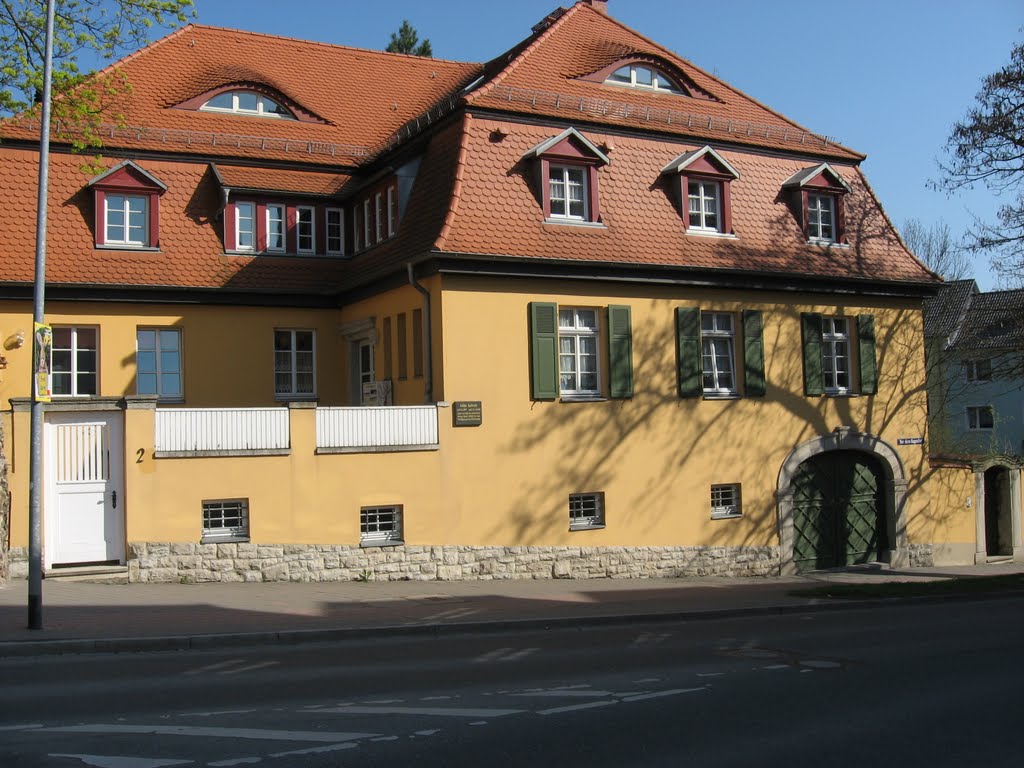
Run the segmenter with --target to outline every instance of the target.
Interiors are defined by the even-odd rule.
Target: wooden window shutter
[[[873,315],[859,315],[857,319],[857,325],[860,377],[860,390],[862,394],[875,394],[877,390],[877,370],[876,351]]]
[[[680,397],[700,396],[703,392],[700,332],[700,308],[676,307],[678,392]]]
[[[743,310],[742,318],[744,341],[744,391],[746,396],[755,397],[763,397],[766,392],[765,367],[763,340],[763,319],[761,310]]]
[[[804,386],[805,394],[811,396],[817,396],[824,394],[824,379],[822,367],[822,315],[817,313],[801,313],[804,368]]]
[[[536,400],[555,400],[558,395],[558,333],[557,320],[558,316],[556,303],[532,302],[529,304],[530,322],[531,356],[531,399]]]
[[[609,393],[611,398],[629,398],[633,396],[632,342],[631,323],[631,310],[630,306],[610,305],[608,309],[608,348],[610,371],[610,386]]]

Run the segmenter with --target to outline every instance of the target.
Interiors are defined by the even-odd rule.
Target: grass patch
[[[806,597],[849,599],[890,598],[940,595],[964,595],[1020,591],[1024,591],[1024,574],[1007,574],[995,576],[961,577],[932,581],[886,582],[828,584],[806,589],[794,590],[790,594],[795,596]]]

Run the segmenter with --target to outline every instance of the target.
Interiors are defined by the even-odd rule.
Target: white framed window
[[[274,360],[275,394],[278,397],[312,398],[315,394],[315,333],[311,330],[274,329]]]
[[[397,217],[395,187],[388,187],[387,192],[387,235],[389,238],[394,236],[396,231],[396,221]]]
[[[849,324],[846,318],[827,317],[822,319],[822,354],[824,385],[825,391],[830,394],[845,393],[851,390],[851,369]]]
[[[71,326],[54,326],[52,330],[52,393],[56,396],[89,396],[98,394],[98,343],[99,329],[95,327]]]
[[[360,546],[384,546],[404,543],[403,520],[403,507],[399,505],[386,506],[364,507],[360,509]]]
[[[105,225],[105,244],[140,247],[149,246],[149,196],[138,195],[106,194],[105,199],[104,221]]]
[[[705,395],[733,395],[737,393],[735,354],[735,316],[729,313],[701,312],[701,329],[703,388]]]
[[[605,527],[605,500],[603,492],[589,492],[583,493],[569,494],[569,518],[570,530],[578,530]]]
[[[237,202],[235,206],[235,244],[236,250],[245,251],[254,251],[256,246],[256,229],[255,204],[250,202]]]
[[[371,202],[369,198],[366,198],[363,202],[363,241],[364,247],[369,248],[372,244],[371,235],[372,231],[371,224]]]
[[[708,180],[693,179],[688,182],[689,231],[721,232],[721,188],[719,182]]]
[[[286,213],[285,206],[278,204],[268,204],[266,208],[267,251],[274,252],[282,252],[286,250],[286,241],[285,237],[286,225],[285,217]]]
[[[315,253],[316,249],[315,226],[315,209],[311,206],[296,206],[296,236],[297,252],[307,254]]]
[[[599,359],[599,330],[598,311],[595,309],[560,307],[558,311],[559,315],[559,391],[564,395],[594,396],[600,394]]]
[[[992,363],[991,359],[985,358],[969,360],[964,362],[965,373],[967,381],[988,381],[993,378]]]
[[[587,168],[579,166],[565,166],[552,164],[549,168],[549,195],[550,217],[583,221],[588,220]]]
[[[290,119],[294,119],[292,113],[285,107],[273,99],[255,92],[242,90],[222,92],[213,97],[199,108],[204,111],[221,112],[253,116]]]
[[[992,430],[994,427],[994,411],[992,406],[988,405],[982,406],[967,406],[966,411],[968,429],[973,431],[980,430]]]
[[[605,80],[606,84],[642,89],[682,94],[683,92],[667,75],[652,67],[639,64],[628,64],[617,69]]]
[[[384,238],[384,202],[383,193],[378,192],[375,196],[375,234],[377,243],[382,242]]]
[[[137,328],[136,375],[137,393],[144,395],[158,395],[161,400],[178,401],[183,400],[182,375],[182,349],[180,328]]]
[[[808,236],[810,240],[833,242],[835,238],[835,201],[832,195],[808,194],[807,199],[808,221]]]
[[[716,519],[740,517],[742,513],[741,502],[741,484],[718,484],[711,486],[711,518]]]
[[[207,500],[202,501],[202,543],[233,541],[249,541],[249,503],[247,498],[233,499]]]
[[[326,227],[326,252],[333,255],[344,255],[344,213],[343,209],[337,208],[328,208],[325,213]]]

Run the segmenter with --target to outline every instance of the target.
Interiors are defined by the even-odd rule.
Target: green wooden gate
[[[885,524],[882,474],[876,460],[867,454],[855,451],[833,451],[814,456],[800,465],[793,480],[794,495],[793,500],[795,537],[794,542],[794,562],[800,571],[838,567],[875,561],[885,545]]]

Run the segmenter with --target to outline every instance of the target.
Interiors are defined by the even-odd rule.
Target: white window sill
[[[140,245],[113,243],[95,244],[95,249],[101,251],[113,251],[126,252],[124,251],[143,253],[160,253],[161,251],[159,247],[144,245]]]
[[[301,394],[275,393],[274,398],[276,402],[308,402],[317,401],[318,397],[314,394]]]
[[[405,546],[405,541],[403,540],[360,540],[360,548],[369,548],[388,547]]]
[[[825,389],[824,391],[824,395],[830,397],[860,397],[859,393],[851,390]]]
[[[852,246],[848,244],[840,243],[833,240],[812,238],[807,240],[807,245],[817,246],[829,248],[848,249]]]
[[[566,395],[559,398],[561,402],[568,403],[602,402],[605,402],[609,399],[598,394],[594,394],[590,395],[586,394],[580,394],[578,395]]]
[[[605,529],[606,525],[602,523],[596,523],[592,524],[570,524],[569,532],[589,530],[598,530]]]
[[[549,217],[544,219],[544,224],[561,225],[593,229],[608,229],[602,222],[594,222],[578,219]]]
[[[732,233],[728,233],[712,230],[704,230],[691,228],[687,228],[684,233],[689,236],[723,239],[728,239],[739,240],[738,236]]]
[[[238,543],[250,543],[250,536],[246,534],[230,535],[220,535],[212,536],[202,535],[200,543],[203,544]]]
[[[737,513],[711,513],[711,519],[714,520],[737,519],[742,517],[742,513]]]
[[[721,392],[705,391],[703,394],[703,399],[708,400],[736,400],[741,399],[739,392]]]

